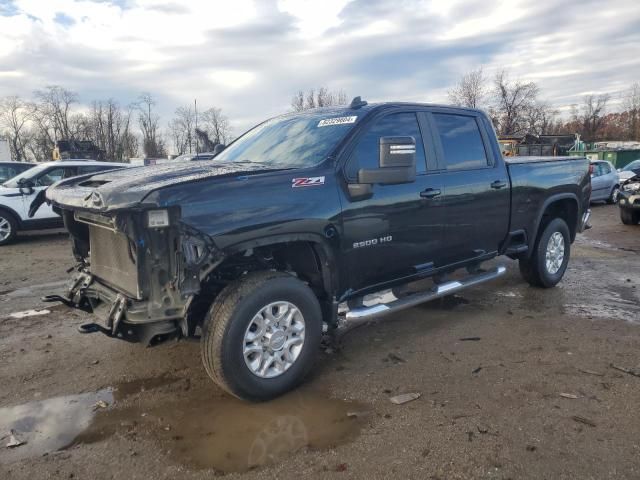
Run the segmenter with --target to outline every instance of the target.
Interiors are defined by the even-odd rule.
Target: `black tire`
[[[0,209],[0,226],[3,230],[3,232],[0,232],[0,246],[8,244],[14,240],[16,236],[18,228],[18,223],[13,214],[10,213],[5,210]],[[6,228],[8,228],[8,234],[6,237]]]
[[[529,258],[520,258],[519,263],[520,271],[523,277],[530,285],[545,288],[550,288],[555,286],[562,278],[566,270],[569,261],[571,244],[569,228],[564,220],[560,218],[555,218],[547,223],[538,238],[534,246],[534,250]],[[564,243],[564,256],[561,264],[558,270],[552,273],[548,270],[546,263],[546,258],[547,248],[550,238],[556,233],[562,235]]]
[[[256,401],[268,400],[279,396],[296,387],[308,373],[312,367],[319,349],[322,333],[322,314],[318,300],[310,288],[296,277],[285,273],[268,271],[251,273],[229,284],[217,297],[208,312],[203,323],[203,335],[201,343],[202,360],[208,375],[222,388],[233,395],[245,400]],[[304,342],[296,360],[282,373],[272,378],[265,378],[253,373],[245,361],[243,350],[245,335],[255,315],[263,308],[271,303],[280,301],[292,303],[304,317]]]
[[[635,212],[631,210],[620,208],[620,217],[623,224],[628,225],[634,225],[638,223],[639,219],[639,215]]]
[[[620,190],[619,185],[615,185],[613,188],[607,201],[608,204],[616,204],[618,199],[618,195]]]

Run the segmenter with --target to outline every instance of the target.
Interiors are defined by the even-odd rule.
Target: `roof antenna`
[[[368,103],[367,101],[363,101],[360,96],[355,96],[357,97],[354,97],[350,105],[350,108],[355,109],[357,109],[367,105]]]

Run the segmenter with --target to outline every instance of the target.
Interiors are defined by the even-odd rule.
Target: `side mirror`
[[[216,144],[213,150],[214,157],[215,156],[222,152],[226,147],[224,144]]]
[[[414,181],[416,177],[416,142],[414,137],[408,136],[403,136],[399,137],[381,137],[379,140],[379,168],[375,169],[360,169],[358,173],[358,184],[393,184],[410,183]]]
[[[34,189],[34,185],[35,185],[33,181],[29,179],[21,179],[18,183],[19,189],[21,194],[25,195],[29,195],[33,193]]]

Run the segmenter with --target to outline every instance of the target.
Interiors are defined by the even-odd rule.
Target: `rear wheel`
[[[548,288],[555,286],[562,278],[566,270],[570,256],[570,236],[569,229],[565,221],[560,218],[555,218],[548,223],[538,238],[530,258],[522,258],[519,262],[520,271],[525,280],[533,286]]]
[[[626,225],[634,225],[638,223],[640,215],[632,210],[625,209],[621,208],[620,213],[621,221]]]
[[[278,396],[292,389],[299,384],[312,367],[319,348],[322,332],[322,315],[318,300],[309,287],[292,275],[276,272],[259,272],[249,274],[227,286],[220,294],[210,309],[203,324],[202,357],[206,371],[217,384],[230,393],[245,400],[267,400]]]
[[[10,243],[15,237],[17,233],[17,222],[13,215],[3,210],[0,210],[0,246]]]

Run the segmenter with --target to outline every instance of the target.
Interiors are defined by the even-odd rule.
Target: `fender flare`
[[[291,233],[262,237],[226,246],[221,251],[226,255],[232,255],[253,248],[286,243],[300,241],[304,241],[312,243],[314,250],[319,257],[325,290],[331,299],[336,295],[339,285],[338,269],[330,267],[336,264],[339,247],[333,240],[337,241],[337,236],[330,239],[322,235],[315,233]]]
[[[535,242],[537,239],[541,222],[544,214],[550,205],[558,201],[569,199],[574,201],[576,205],[576,225],[579,225],[580,215],[580,203],[578,197],[575,193],[558,193],[560,194],[555,194],[546,199],[539,210],[537,215],[532,234],[530,237]],[[528,256],[532,254],[533,249],[530,247]],[[575,239],[575,231],[571,234]]]

